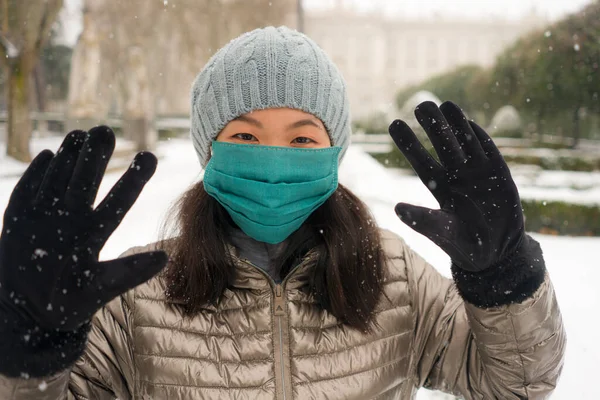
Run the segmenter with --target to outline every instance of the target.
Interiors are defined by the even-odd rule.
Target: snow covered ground
[[[559,200],[577,204],[590,205],[600,205],[600,172],[551,171],[543,170],[538,167],[521,165],[513,167],[512,171],[515,181],[520,189],[520,193],[522,198],[552,201]]]
[[[567,329],[568,343],[565,369],[552,399],[598,399],[600,394],[594,383],[597,378],[596,369],[600,363],[599,328],[600,291],[598,285],[600,278],[600,262],[595,254],[600,246],[600,238],[557,237],[534,234],[535,238],[540,241],[544,250],[547,266],[553,280]],[[443,274],[450,277],[449,259],[439,248],[400,222],[392,209],[399,200],[436,208],[436,201],[416,177],[386,169],[358,147],[350,147],[340,170],[340,180],[367,203],[381,226],[396,232],[405,238],[409,245],[421,254]],[[184,140],[172,140],[161,144],[157,153],[161,156],[157,172],[121,225],[108,242],[100,256],[105,259],[115,257],[131,246],[144,244],[157,238],[159,226],[172,202],[192,183],[201,178],[201,171],[190,141]],[[517,178],[521,193],[526,192],[532,184],[547,191],[535,195],[542,195],[554,192],[560,198],[559,191],[566,190],[562,185],[556,183],[559,178],[580,195],[585,192],[586,203],[600,204],[600,192],[598,188],[599,174],[565,175],[562,179],[558,175],[537,174]],[[0,157],[0,212],[4,210],[11,192],[24,165]],[[36,152],[47,146],[55,150],[61,140],[54,138],[35,140],[32,147]],[[120,173],[108,173],[100,189],[99,198],[103,197],[119,177]],[[420,390],[418,400],[429,400],[447,398],[436,393]],[[585,187],[573,188],[574,180]],[[0,155],[5,152],[0,147]]]

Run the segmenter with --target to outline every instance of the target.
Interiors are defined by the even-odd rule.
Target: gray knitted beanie
[[[227,123],[243,114],[258,109],[287,107],[302,110],[319,118],[327,129],[333,145],[342,147],[340,161],[350,142],[351,129],[348,99],[344,80],[335,65],[316,43],[303,34],[285,27],[266,27],[243,34],[219,50],[210,60],[194,81],[191,96],[191,136],[202,167],[206,167],[212,142]]]

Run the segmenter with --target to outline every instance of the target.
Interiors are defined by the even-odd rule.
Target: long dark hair
[[[291,235],[278,261],[281,266],[281,276],[285,277],[288,273],[309,250],[317,247],[319,255],[311,274],[310,287],[321,307],[349,326],[365,331],[370,331],[373,312],[382,292],[385,257],[381,247],[379,232],[373,218],[364,203],[340,184],[331,197],[311,215],[301,228]],[[167,286],[167,295],[170,300],[181,303],[187,316],[193,316],[201,311],[202,306],[217,303],[235,273],[233,262],[227,248],[227,231],[235,225],[224,207],[205,191],[201,180],[181,196],[163,227],[163,238],[162,245],[170,254],[170,262],[164,273]]]

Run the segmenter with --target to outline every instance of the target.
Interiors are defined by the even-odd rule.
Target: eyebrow
[[[255,119],[244,115],[241,115],[234,119],[235,120],[249,123],[253,125],[254,125],[259,128],[263,128],[263,126],[261,122]]]
[[[314,120],[310,119],[303,119],[295,122],[287,126],[287,130],[295,129],[300,127],[307,126],[313,126],[322,130],[322,126],[318,125]],[[249,123],[259,128],[264,128],[263,124],[258,120],[251,117],[245,115],[241,115],[234,119],[235,120]]]
[[[322,129],[322,127],[317,124],[314,120],[308,119],[304,119],[297,121],[289,125],[288,125],[287,129],[289,130],[309,125]]]

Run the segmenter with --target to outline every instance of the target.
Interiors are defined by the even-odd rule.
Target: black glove
[[[115,297],[149,279],[160,271],[166,263],[167,257],[164,252],[151,252],[105,262],[98,262],[99,252],[137,198],[144,185],[154,173],[157,161],[151,153],[139,153],[127,171],[97,208],[93,207],[98,188],[114,148],[114,133],[108,127],[96,127],[89,132],[75,131],[67,135],[56,155],[46,149],[35,158],[14,189],[5,212],[0,244],[0,360],[0,373],[10,376],[46,376],[64,369],[77,360],[84,348],[90,321],[94,313]]]
[[[440,164],[426,151],[407,124],[397,119],[390,125],[390,133],[395,143],[411,164],[422,181],[429,189],[440,204],[440,211],[402,203],[396,205],[396,212],[403,222],[435,243],[451,257],[455,279],[465,281],[467,276],[479,282],[483,276],[491,279],[491,274],[507,274],[507,269],[518,270],[516,274],[501,278],[512,281],[508,288],[500,282],[488,289],[495,291],[511,292],[496,296],[490,295],[496,304],[509,298],[509,302],[522,300],[531,294],[530,286],[537,288],[543,279],[544,268],[541,252],[536,242],[525,234],[523,213],[518,192],[507,165],[496,146],[484,130],[472,121],[468,121],[458,106],[447,101],[438,108],[433,102],[424,102],[416,108],[415,115],[430,139],[440,159]],[[521,271],[526,267],[534,272],[534,279],[528,271]],[[527,285],[527,290],[518,285]],[[527,277],[521,279],[523,272]],[[518,289],[520,293],[512,293]]]

